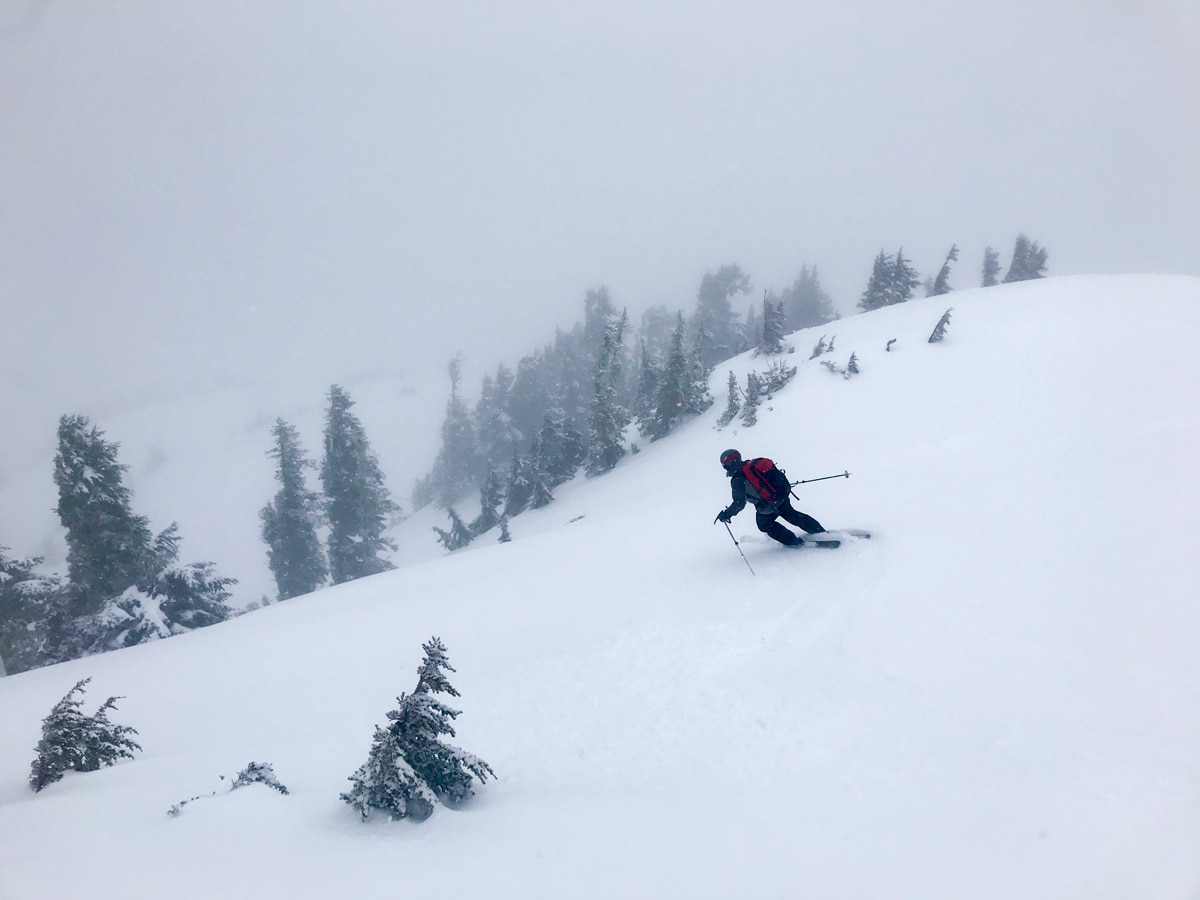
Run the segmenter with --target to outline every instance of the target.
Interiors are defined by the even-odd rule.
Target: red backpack
[[[791,485],[785,473],[768,458],[755,458],[744,463],[742,471],[752,487],[765,502],[773,504],[781,501],[790,493]]]

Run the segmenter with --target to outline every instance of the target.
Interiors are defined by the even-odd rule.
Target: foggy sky
[[[756,296],[789,284],[804,263],[817,265],[839,308],[851,313],[879,249],[903,247],[923,275],[935,273],[952,242],[962,251],[951,284],[974,287],[986,244],[1007,256],[1020,230],[1048,247],[1050,272],[1200,272],[1200,13],[1190,0],[1052,0],[1001,2],[438,2],[83,2],[0,0],[0,474],[25,449],[52,445],[55,421],[64,412],[98,413],[176,390],[261,380],[322,386],[369,372],[444,365],[458,349],[488,367],[515,360],[581,316],[583,292],[602,283],[632,312],[658,302],[690,310],[702,274],[734,261],[750,272]]]

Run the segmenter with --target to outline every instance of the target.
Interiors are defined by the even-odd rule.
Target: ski
[[[814,537],[804,537],[802,543],[793,546],[801,549],[807,547],[826,549],[835,549],[841,546],[841,541],[837,539],[818,539]]]

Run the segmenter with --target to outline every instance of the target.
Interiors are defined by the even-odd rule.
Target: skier
[[[776,521],[780,517],[809,534],[825,533],[824,527],[812,517],[793,508],[790,503],[791,486],[784,474],[769,459],[761,458],[744,461],[738,449],[727,449],[721,455],[720,460],[727,476],[731,479],[732,503],[718,514],[716,521],[727,523],[743,509],[748,501],[756,507],[756,527],[777,541],[788,546],[801,546],[805,540]]]

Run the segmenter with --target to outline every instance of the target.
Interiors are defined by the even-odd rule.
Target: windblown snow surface
[[[487,536],[451,555],[433,541],[445,514],[426,509],[396,527],[399,570],[262,609],[185,636],[0,680],[0,898],[432,897],[451,898],[1200,898],[1200,578],[1197,574],[1200,424],[1200,279],[1158,276],[1055,278],[916,301],[791,335],[798,377],[761,410],[757,426],[716,429],[728,373],[765,369],[769,360],[740,357],[713,373],[714,408],[601,477],[570,482],[550,506],[514,519],[510,544]],[[361,820],[339,797],[399,693],[414,688],[423,640],[444,640],[460,693],[457,744],[487,760],[497,773],[462,810],[438,809],[428,822]],[[795,480],[849,471],[852,477],[798,487],[799,506],[830,528],[870,528],[876,537],[832,551],[782,549],[758,538],[749,509],[733,525],[749,565],[714,517],[729,497],[717,456],[727,446],[777,459]],[[88,710],[112,693],[123,696],[113,720],[138,728],[143,754],[97,773],[71,774],[35,796],[26,781],[42,718],[76,681],[89,675]],[[169,456],[156,477],[177,482],[182,531],[256,533],[218,498],[256,485],[242,519],[271,496],[263,458],[271,415],[252,438],[221,451],[231,482],[200,492]],[[266,571],[262,543],[242,539],[216,560],[224,574]],[[229,779],[252,760],[271,763],[290,796],[257,785],[225,795]],[[826,359],[842,367],[855,352],[862,374],[844,379],[808,357],[821,332],[837,339]],[[954,311],[943,343],[926,340],[948,306]],[[216,790],[172,819],[172,803]],[[395,423],[365,420],[377,443]],[[415,471],[395,473],[401,494]]]

